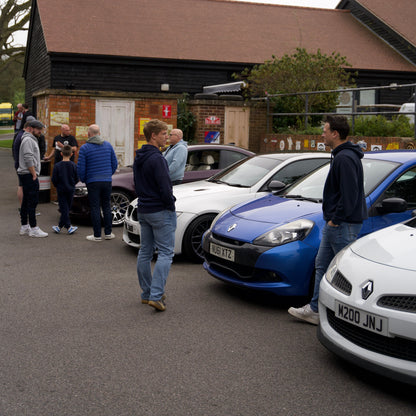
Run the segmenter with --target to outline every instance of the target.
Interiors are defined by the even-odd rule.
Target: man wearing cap
[[[29,122],[22,136],[19,152],[19,165],[17,171],[23,190],[23,197],[20,214],[21,218],[21,224],[20,235],[28,235],[32,237],[46,237],[49,235],[44,232],[37,226],[36,217],[36,209],[39,198],[39,182],[38,177],[40,173],[41,165],[39,146],[37,137],[41,135],[44,125],[37,120]]]

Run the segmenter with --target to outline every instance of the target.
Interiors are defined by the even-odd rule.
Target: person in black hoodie
[[[367,210],[364,191],[364,180],[361,160],[364,154],[360,146],[347,141],[349,130],[348,119],[344,116],[328,116],[325,123],[322,136],[324,143],[332,149],[331,166],[324,186],[322,207],[325,225],[322,231],[322,237],[315,263],[315,280],[314,293],[310,303],[300,308],[289,308],[288,313],[295,317],[315,325],[319,323],[318,303],[320,282],[334,256],[342,249],[356,239],[361,229],[363,221],[367,218]]]
[[[139,283],[142,290],[141,303],[149,305],[160,311],[164,311],[166,307],[165,285],[172,261],[175,237],[176,223],[175,199],[169,174],[168,164],[159,149],[165,146],[168,135],[168,125],[160,120],[150,120],[144,127],[143,131],[147,142],[141,149],[137,150],[133,167],[135,187],[138,198],[137,210],[140,227],[140,236],[141,244],[137,261],[137,271]],[[151,267],[151,261],[153,257],[155,247],[159,250],[152,276]]]

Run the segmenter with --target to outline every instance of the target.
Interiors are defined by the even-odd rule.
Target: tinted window
[[[409,209],[416,207],[416,168],[407,171],[398,178],[385,192],[382,199],[394,197],[401,198],[407,201]]]
[[[247,158],[247,155],[246,155],[242,153],[229,150],[221,150],[219,164],[219,169],[222,169],[234,163],[239,160]]]

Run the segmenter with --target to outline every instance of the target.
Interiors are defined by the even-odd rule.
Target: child
[[[53,226],[52,228],[56,233],[60,233],[62,228],[66,227],[68,231],[68,234],[72,234],[79,228],[70,224],[69,211],[71,207],[74,193],[75,191],[75,185],[78,181],[77,168],[74,162],[69,159],[72,155],[72,147],[68,144],[63,147],[62,152],[63,160],[57,163],[54,167],[51,181],[57,189],[59,207],[61,215],[58,226]]]

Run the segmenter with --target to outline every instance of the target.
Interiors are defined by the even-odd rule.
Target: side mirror
[[[400,198],[388,198],[384,200],[383,200],[380,205],[379,204],[378,208],[383,214],[390,213],[399,213],[403,212],[407,210],[407,203],[404,199]]]
[[[271,192],[278,192],[282,190],[286,187],[286,184],[282,182],[277,180],[272,180],[268,185],[268,190]]]

